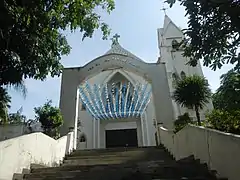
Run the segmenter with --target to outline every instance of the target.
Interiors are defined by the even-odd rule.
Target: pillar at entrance
[[[147,114],[145,110],[144,114],[144,118],[146,129],[147,142],[146,145],[149,146],[150,146],[150,142],[149,133],[148,123]]]
[[[96,120],[94,117],[93,122],[93,149],[95,149],[96,145],[96,126],[95,128],[96,124]]]
[[[97,140],[98,138],[97,142],[98,140],[98,148],[100,148],[100,120],[97,120],[98,128]]]
[[[144,118],[142,114],[140,120],[141,118],[141,126],[142,136],[142,140],[143,146],[146,146],[145,139],[145,133],[144,128],[145,130],[144,126],[144,122],[143,118]]]

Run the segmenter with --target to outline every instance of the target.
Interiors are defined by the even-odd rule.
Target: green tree
[[[189,64],[195,67],[199,59],[203,59],[204,65],[210,67],[214,70],[221,68],[223,64],[230,63],[235,65],[235,69],[240,70],[240,54],[238,50],[240,46],[240,0],[193,0],[178,0],[185,8],[186,12],[186,16],[188,16],[188,28],[184,30],[186,38],[183,42],[184,51],[184,55],[190,58]],[[166,0],[166,2],[170,4],[170,8],[177,0]]]
[[[207,114],[206,119],[206,126],[210,128],[216,129],[222,131],[230,133],[239,134],[240,134],[240,110],[231,111],[231,112],[223,110],[214,109],[213,111]]]
[[[231,70],[224,74],[219,78],[221,78],[221,82],[220,86],[217,90],[215,94],[213,96],[213,104],[216,109],[231,111],[234,110],[239,110],[240,108],[240,73],[237,71]]]
[[[186,78],[178,80],[176,86],[176,87],[173,93],[173,97],[176,102],[182,106],[195,110],[198,123],[198,125],[201,125],[200,116],[199,110],[202,109],[205,104],[209,102],[209,100],[211,97],[211,91],[208,84],[207,80],[203,77],[197,75],[193,75],[191,76],[187,76]]]
[[[41,122],[43,130],[44,128],[44,133],[54,138],[58,136],[58,132],[59,128],[63,123],[63,119],[59,108],[52,106],[52,101],[47,101],[44,105],[39,107],[35,107],[34,109],[36,116],[36,120]]]
[[[10,108],[11,98],[8,93],[7,90],[1,87],[0,88],[0,124],[5,124],[7,123],[8,115],[8,108]]]
[[[26,123],[27,120],[26,116],[22,114],[22,108],[21,108],[15,113],[10,113],[8,116],[8,123],[11,124],[19,124]]]
[[[26,0],[22,1],[14,0],[3,0],[0,4],[0,57],[1,61],[0,72],[0,86],[7,85],[12,85],[20,82],[26,78],[31,78],[43,80],[50,74],[52,76],[59,76],[63,67],[60,61],[62,55],[68,55],[70,51],[70,47],[66,39],[64,31],[68,30],[72,32],[78,30],[82,33],[83,37],[92,37],[95,29],[101,29],[103,33],[103,38],[107,37],[109,33],[109,27],[102,21],[100,16],[96,13],[100,8],[110,13],[114,8],[114,0],[90,0],[86,1],[80,0],[70,0],[54,1],[38,0],[32,1]]]

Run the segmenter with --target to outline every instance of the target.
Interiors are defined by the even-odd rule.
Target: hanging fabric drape
[[[132,86],[130,82],[125,84],[124,82],[116,84],[115,83],[109,84],[100,85],[94,84],[92,85],[86,82],[81,84],[79,88],[80,97],[82,102],[86,107],[89,112],[94,118],[98,120],[107,119],[112,119],[134,117],[140,117],[145,110],[147,106],[150,101],[151,93],[151,87],[147,84],[137,84],[136,86]]]

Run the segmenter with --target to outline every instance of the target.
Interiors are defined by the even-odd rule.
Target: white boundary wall
[[[207,163],[209,168],[213,170],[216,170],[219,176],[228,178],[230,180],[239,180],[240,176],[240,136],[228,133],[224,133],[219,131],[191,125],[187,125],[187,126],[177,133],[175,135],[173,132],[162,127],[159,128],[161,142],[172,154],[177,160],[192,155],[197,159],[201,159],[199,160],[203,163]]]
[[[60,163],[60,162],[64,157],[67,154],[71,152],[74,146],[74,139],[73,132],[71,132],[57,140],[53,139],[46,135],[42,133],[34,133],[7,140],[0,142],[0,180],[11,180],[14,173],[21,173],[23,168],[30,168],[30,163],[35,163],[50,166],[54,166]]]

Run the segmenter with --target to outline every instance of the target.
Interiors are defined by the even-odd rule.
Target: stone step
[[[68,159],[64,160],[62,166],[75,165],[80,165],[84,166],[95,165],[107,164],[109,165],[114,164],[118,164],[135,163],[139,163],[149,161],[149,162],[154,161],[160,161],[164,163],[169,163],[173,162],[173,160],[169,158],[147,158],[147,160],[145,158],[139,157],[118,157],[112,158],[108,157],[108,158],[88,159]]]
[[[75,165],[63,166],[47,168],[33,168],[31,169],[31,173],[37,173],[52,172],[67,171],[71,171],[80,170],[84,172],[87,171],[96,171],[103,170],[107,168],[109,169],[128,168],[142,168],[147,167],[145,168],[158,167],[165,167],[180,166],[174,161],[173,161],[166,163],[162,161],[150,161],[148,162],[133,162],[121,164],[110,164],[90,165],[84,166],[86,165]],[[189,167],[189,166],[184,165],[184,166]]]
[[[130,154],[129,153],[121,152],[123,153],[113,154],[99,154],[98,156],[96,155],[90,156],[92,155],[82,155],[68,156],[64,159],[67,160],[87,160],[95,160],[120,159],[133,159],[135,160],[140,159],[138,160],[145,159],[152,160],[159,159],[168,160],[172,160],[172,157],[169,155],[165,153],[157,152],[138,152]]]
[[[78,158],[78,156],[71,157],[67,157],[63,162],[64,162],[63,165],[70,165],[68,164],[77,165],[86,165],[101,164],[101,161],[103,165],[104,164],[109,163],[109,164],[122,163],[130,162],[134,161],[141,161],[162,160],[167,162],[169,161],[173,161],[173,159],[169,156],[165,154],[153,153],[145,153],[141,154],[134,154],[130,156],[115,156],[114,158],[110,156],[106,156],[102,158],[100,156],[93,158],[83,158],[84,156],[81,158]]]
[[[121,160],[122,161],[135,161],[143,158],[137,156],[133,157],[125,156],[118,156],[116,157],[103,157],[87,158],[68,158],[63,161],[63,162],[68,164],[72,162],[89,163],[87,162],[92,163],[101,161],[103,162],[107,161],[111,161],[112,162],[113,160],[117,161]]]
[[[31,168],[31,173],[23,175],[25,180],[76,180],[78,179],[83,180],[147,180],[216,180],[214,173],[209,172],[206,165],[202,164],[192,156],[176,161],[172,157],[166,150],[161,147],[158,148],[154,147],[148,148],[121,148],[90,150],[79,150],[66,157],[63,162],[62,166],[49,168]]]
[[[164,151],[166,150],[162,147],[147,147],[133,148],[129,147],[131,148],[115,148],[103,149],[99,149],[83,150],[76,150],[72,152],[69,156],[80,155],[94,155],[105,154],[109,154],[113,153],[112,154],[120,152],[120,153],[125,152],[136,152],[143,151],[141,152],[152,151]]]
[[[189,166],[188,168],[186,167],[180,167],[175,165],[169,166],[165,165],[163,166],[154,167],[148,168],[150,167],[144,167],[140,168],[136,166],[137,167],[126,167],[110,168],[106,166],[105,168],[92,170],[91,171],[77,170],[59,171],[39,172],[26,175],[26,177],[32,177],[30,178],[41,177],[50,177],[48,176],[55,177],[60,177],[71,176],[80,175],[85,176],[91,174],[93,174],[97,176],[102,174],[102,173],[106,174],[110,172],[122,173],[123,172],[130,172],[134,173],[138,170],[142,172],[140,173],[150,174],[156,176],[169,176],[171,177],[172,175],[177,176],[192,176],[190,177],[198,176],[202,175],[210,177],[214,176],[207,171],[203,169]]]
[[[143,167],[139,168],[138,166],[132,167],[120,167],[110,168],[107,166],[97,169],[89,171],[79,170],[71,170],[73,169],[66,171],[52,171],[48,172],[44,171],[25,175],[25,178],[29,179],[30,178],[37,178],[42,177],[40,178],[53,177],[83,177],[81,178],[88,177],[96,177],[100,176],[102,177],[109,176],[109,174],[119,174],[123,175],[125,174],[134,173],[138,171],[146,175],[150,175],[153,177],[164,178],[183,177],[188,177],[203,176],[207,178],[213,177],[214,176],[207,171],[203,169],[197,167],[187,166],[183,167],[175,164],[175,165],[168,166],[170,165],[166,165],[151,167]]]
[[[109,164],[107,165],[114,164],[118,164],[127,163],[129,161],[134,161],[134,159],[132,158],[126,157],[128,158],[121,157],[120,158],[116,158],[100,159],[80,159],[80,160],[78,159],[64,160],[62,166],[75,165],[85,165],[83,166],[90,165],[94,165]]]
[[[183,177],[179,178],[162,178],[146,177],[140,176],[142,177],[133,177],[129,175],[131,177],[111,177],[103,179],[105,180],[217,180],[215,179],[211,179],[203,177],[187,178]],[[52,177],[48,178],[36,178],[26,179],[29,180],[79,180],[79,177],[57,177],[53,178]],[[101,176],[96,178],[85,178],[80,180],[102,180]],[[217,179],[220,180],[228,180],[226,179]]]
[[[70,158],[76,158],[74,157],[81,158],[89,158],[104,157],[110,157],[125,156],[131,156],[142,155],[146,153],[143,151],[139,151],[133,152],[135,151],[129,152],[131,151],[128,151],[124,152],[104,153],[99,154],[85,155],[80,154],[80,152],[67,156],[65,157],[69,159]]]
[[[144,171],[149,170],[153,171],[157,169],[163,169],[167,170],[169,169],[182,170],[187,169],[185,170],[195,172],[199,171],[204,172],[208,172],[206,168],[204,166],[198,165],[184,164],[186,165],[180,165],[175,162],[167,163],[167,164],[161,161],[156,161],[154,162],[149,162],[133,163],[131,164],[127,163],[125,164],[105,165],[79,166],[72,166],[74,165],[56,167],[50,168],[32,169],[31,171],[32,175],[34,173],[38,174],[38,173],[42,174],[49,173],[54,173],[72,171],[79,171],[89,173],[87,172],[94,173],[99,171],[112,170],[121,169],[123,168],[137,170],[137,169],[144,170]]]
[[[164,179],[185,180],[217,180],[213,177],[206,176],[200,175],[202,176],[184,175],[186,174],[180,175],[171,173],[153,173],[155,174],[149,173],[143,173],[141,172],[138,174],[129,170],[122,171],[120,170],[116,170],[118,171],[106,172],[102,172],[97,174],[93,173],[85,174],[73,172],[71,173],[65,174],[59,175],[61,174],[55,174],[44,176],[33,176],[27,175],[23,178],[27,180],[31,180],[44,179],[44,180],[51,179],[80,179],[87,180],[85,179],[98,180],[103,180],[101,179],[108,180],[127,179],[131,180],[136,179],[136,180],[145,179],[156,179],[160,180]]]

